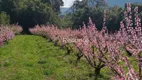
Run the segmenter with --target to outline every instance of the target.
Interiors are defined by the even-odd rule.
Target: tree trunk
[[[139,80],[142,80],[142,58],[141,54],[138,55],[139,59]]]
[[[54,45],[55,46],[57,46],[57,42],[55,40]]]
[[[54,46],[59,46],[58,43],[58,41],[54,41]]]
[[[60,49],[63,49],[65,47],[62,45],[61,44]]]
[[[65,53],[64,57],[68,55],[70,55],[71,51],[71,50],[66,47],[67,52]]]
[[[82,57],[84,56],[80,53],[77,53],[77,57],[76,64],[80,61],[81,57]]]
[[[99,80],[97,79],[101,76],[100,75],[101,68],[95,68],[95,76],[94,80]]]
[[[66,51],[66,55],[70,55],[71,51],[68,47],[66,47],[67,53]]]

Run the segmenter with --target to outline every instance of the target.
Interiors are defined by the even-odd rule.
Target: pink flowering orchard
[[[55,45],[59,45],[62,47],[60,48],[65,48],[67,51],[66,55],[70,54],[73,50],[73,49],[78,50],[77,47],[73,47],[75,46],[75,42],[82,39],[80,39],[81,37],[81,32],[78,30],[72,30],[69,28],[63,30],[59,29],[55,26],[54,25],[50,26],[46,26],[42,25],[42,26],[37,25],[35,28],[29,29],[32,34],[35,34],[43,36],[47,38],[51,41],[53,41]],[[82,50],[80,50],[76,52],[77,54],[78,59],[77,61],[83,56],[80,54]]]
[[[122,37],[122,42],[124,42],[124,45],[123,45],[126,50],[126,51],[130,52],[132,56],[136,61],[138,69],[138,71],[135,71],[135,70],[130,62],[127,58],[126,56],[125,63],[127,63],[126,67],[127,65],[128,67],[128,76],[125,78],[122,79],[135,80],[141,80],[142,78],[142,72],[141,70],[142,66],[141,61],[142,63],[142,54],[141,49],[142,51],[142,44],[141,46],[142,41],[142,37],[141,20],[138,15],[138,7],[135,7],[133,12],[132,10],[131,7],[131,4],[129,3],[127,3],[127,10],[124,12],[125,20],[120,23],[122,35],[123,39]],[[134,16],[132,16],[132,14],[134,11]],[[132,17],[134,17],[134,22],[132,18]],[[125,22],[125,26],[124,24]]]
[[[7,26],[0,26],[0,46],[2,46],[3,45],[5,41],[7,41],[11,39],[15,36],[15,34],[22,32],[22,27],[17,25],[12,25],[11,27]]]
[[[17,24],[12,24],[14,25],[10,25],[9,29],[10,27],[10,31],[11,29],[15,34],[19,34],[23,31],[22,27]]]
[[[104,11],[103,27],[102,30],[97,30],[96,26],[94,25],[90,17],[89,20],[88,25],[85,25],[81,28],[77,30],[73,30],[69,28],[67,29],[60,29],[53,25],[51,26],[43,26],[45,25],[40,26],[38,25],[34,28],[30,29],[30,33],[40,35],[45,37],[62,47],[65,47],[67,50],[67,54],[71,53],[71,51],[79,53],[78,60],[83,56],[88,63],[88,64],[94,68],[94,72],[95,80],[99,79],[101,73],[101,69],[105,67],[109,68],[110,71],[114,73],[114,76],[110,76],[112,80],[142,80],[142,53],[142,35],[141,20],[138,15],[138,7],[135,7],[134,11],[132,11],[131,4],[127,2],[126,7],[127,5],[126,10],[124,13],[124,20],[120,22],[120,29],[114,33],[109,33],[107,29],[106,22],[107,18],[107,11]],[[134,63],[137,65],[132,64],[130,63]],[[134,15],[134,20],[133,17],[133,13]]]
[[[39,27],[39,26],[33,29],[30,29],[30,30],[34,35],[34,33],[39,35],[48,36],[53,42],[56,41],[57,41],[63,44],[60,45],[69,44],[71,44],[71,42],[69,42],[69,39],[77,39],[75,40],[77,41],[73,42],[75,47],[74,49],[76,50],[77,49],[80,54],[79,53],[78,59],[80,59],[83,55],[88,62],[95,70],[94,75],[95,73],[95,79],[97,80],[100,75],[100,70],[108,64],[112,64],[118,62],[119,57],[120,49],[120,41],[118,41],[119,34],[118,33],[112,34],[108,34],[108,30],[106,28],[105,23],[105,19],[104,20],[104,25],[102,30],[100,31],[97,30],[95,24],[94,25],[89,17],[89,24],[86,28],[85,24],[82,29],[78,30],[73,30],[69,29],[61,30],[54,27],[55,26],[49,27],[50,26],[45,27],[43,26]],[[51,29],[56,28],[53,30]],[[107,14],[103,15],[106,16],[106,15]],[[103,17],[105,18],[106,18],[107,17]]]
[[[9,29],[10,28],[4,27],[0,27],[0,46],[2,46],[4,42],[13,38],[14,36],[14,32]]]

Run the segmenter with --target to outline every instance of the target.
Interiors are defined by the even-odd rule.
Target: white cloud
[[[72,3],[76,0],[63,0],[64,4],[63,8],[64,7],[70,7],[74,4]],[[82,0],[80,0],[80,1],[81,1]]]

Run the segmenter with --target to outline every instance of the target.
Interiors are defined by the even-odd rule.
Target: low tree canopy
[[[13,24],[18,22],[19,24],[23,26],[24,30],[27,31],[29,27],[32,27],[38,24],[40,25],[43,24],[54,24],[60,26],[61,22],[59,21],[61,21],[56,12],[59,12],[60,11],[60,7],[63,3],[61,4],[60,2],[63,1],[61,0],[60,1],[59,3],[54,4],[50,4],[53,3],[57,2],[58,0],[54,0],[55,2],[54,2],[50,0],[51,3],[49,3],[48,0],[47,1],[47,2],[41,1],[43,0],[1,0],[0,5],[1,5],[0,8],[0,12],[4,11],[5,12],[10,16],[10,23]],[[54,7],[52,6],[57,5],[57,4],[59,5]],[[58,10],[57,8],[58,6]]]

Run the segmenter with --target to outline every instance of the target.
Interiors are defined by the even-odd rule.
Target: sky
[[[67,8],[73,5],[73,2],[76,0],[63,0],[64,4],[63,8],[64,7],[68,7]]]
[[[125,4],[127,2],[137,2],[142,1],[142,0],[118,0],[120,1],[112,0],[106,0],[106,1],[108,4],[114,6],[112,5],[117,5],[121,6]],[[67,8],[71,6],[72,6],[72,5],[75,0],[63,0],[64,4],[63,8],[64,7],[68,7]]]

